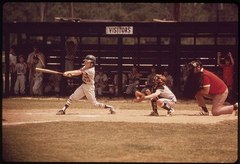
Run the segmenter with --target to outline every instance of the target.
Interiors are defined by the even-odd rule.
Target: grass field
[[[216,123],[172,123],[171,121],[179,118],[188,119],[200,119],[197,117],[193,117],[177,115],[177,111],[184,110],[191,112],[197,109],[197,105],[192,101],[179,101],[176,107],[176,116],[168,119],[170,123],[157,123],[137,122],[85,121],[81,120],[80,116],[78,121],[71,121],[72,118],[82,114],[84,108],[93,109],[94,113],[99,112],[88,103],[84,101],[72,104],[73,111],[80,111],[74,116],[70,115],[60,116],[61,119],[53,114],[65,104],[65,99],[41,99],[16,98],[14,99],[2,99],[3,117],[8,119],[2,122],[7,122],[14,116],[13,122],[21,119],[17,112],[21,113],[38,110],[47,111],[49,115],[54,115],[47,118],[58,118],[63,121],[8,125],[2,125],[2,160],[9,162],[182,162],[192,162],[231,163],[238,160],[238,120],[236,116],[218,116],[216,117],[212,116],[204,117],[205,120],[209,119],[224,120]],[[150,107],[149,103],[135,103],[125,100],[110,100],[103,99],[102,101],[118,107],[120,112],[122,108],[126,114],[132,110],[139,110],[139,112],[150,113]],[[114,117],[103,112],[98,114],[103,117],[118,119],[118,112]],[[144,116],[147,119],[153,119],[166,120],[165,116],[156,118]],[[26,118],[30,119],[33,117],[40,116],[41,112],[39,115],[31,115]],[[66,121],[66,116],[71,119]],[[135,115],[133,115],[130,119],[134,119]],[[91,113],[91,109],[86,112]],[[11,116],[6,115],[11,112]],[[142,115],[135,117],[144,117]]]

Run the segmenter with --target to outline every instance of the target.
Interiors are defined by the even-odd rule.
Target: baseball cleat
[[[167,115],[165,116],[172,116],[175,110],[172,108],[168,111],[167,110]]]
[[[159,116],[158,112],[154,112],[154,111],[150,113],[149,116]]]
[[[234,107],[234,111],[233,111],[235,116],[238,116],[238,102],[233,105]]]
[[[116,114],[116,113],[112,106],[108,105],[105,105],[105,107],[103,107],[109,109],[111,115],[112,114]]]
[[[234,104],[234,110],[238,110],[238,102]]]
[[[65,111],[61,110],[60,110],[55,114],[58,115],[65,115]]]
[[[209,112],[206,112],[201,109],[199,113],[199,115],[204,116],[209,116]]]
[[[115,110],[114,110],[112,106],[110,109],[110,114],[116,114]]]

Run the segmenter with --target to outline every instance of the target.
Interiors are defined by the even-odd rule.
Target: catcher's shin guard
[[[171,109],[171,108],[166,101],[165,103],[164,101],[162,108],[167,110],[170,111]]]
[[[156,99],[152,99],[151,101],[152,109],[155,113],[159,113],[157,111],[157,104]]]

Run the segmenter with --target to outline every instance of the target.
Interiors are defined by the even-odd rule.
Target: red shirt
[[[223,65],[221,66],[223,70],[223,79],[227,86],[232,86],[233,82],[233,77],[234,69],[233,65],[228,65],[230,66],[226,65]]]
[[[204,69],[202,70],[203,74],[203,86],[210,86],[209,94],[220,94],[224,93],[227,88],[226,84],[216,75],[213,73],[207,70]]]

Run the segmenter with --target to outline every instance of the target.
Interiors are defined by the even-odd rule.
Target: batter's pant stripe
[[[68,99],[66,103],[66,105],[70,106],[72,101],[71,99]]]

